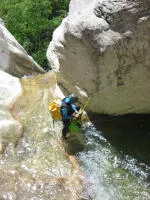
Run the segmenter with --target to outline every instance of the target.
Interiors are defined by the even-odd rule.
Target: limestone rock
[[[87,109],[93,112],[114,115],[133,113],[150,113],[150,44],[150,12],[150,1],[132,0],[72,0],[70,4],[68,16],[63,20],[61,25],[56,29],[47,51],[47,57],[54,71],[58,73],[58,80],[65,93],[74,92],[81,96],[81,102],[85,103],[87,96],[92,96],[93,98],[88,105]]]
[[[0,70],[0,153],[4,151],[5,148],[8,143],[17,141],[21,136],[23,131],[22,124],[21,126],[20,122],[16,121],[11,114],[10,109],[13,101],[21,92],[21,85],[18,78],[14,78],[14,77]]]
[[[27,53],[11,34],[4,26],[4,22],[0,19],[0,153],[4,151],[7,144],[14,142],[20,138],[23,132],[23,128],[19,121],[15,120],[15,119],[12,115],[10,109],[13,101],[21,92],[22,91],[20,82],[18,78],[13,77],[13,76],[20,77],[27,75],[29,76],[34,75],[45,72],[33,59],[32,57],[27,54]]]
[[[24,49],[17,41],[5,27],[3,22],[0,18],[0,69],[8,73],[17,77],[21,77],[25,75],[35,75],[39,73],[44,73],[45,71],[34,61],[32,57],[28,55],[26,51]]]

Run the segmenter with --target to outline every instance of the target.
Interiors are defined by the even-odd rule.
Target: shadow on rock
[[[148,114],[142,115],[138,114],[134,114],[121,116],[114,117],[116,116],[111,116],[101,115],[93,113],[90,113],[90,117],[93,121],[94,124],[97,128],[98,129],[102,131],[106,139],[110,142],[112,146],[116,148],[116,150],[124,154],[128,154],[128,155],[132,156],[140,162],[144,162],[145,164],[150,165],[150,147],[149,149],[150,143],[150,115]]]

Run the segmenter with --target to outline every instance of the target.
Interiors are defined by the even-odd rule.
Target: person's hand
[[[76,118],[78,118],[80,114],[78,113],[80,112],[76,112],[75,115]]]
[[[73,120],[77,120],[79,117],[79,113],[74,113],[73,117],[74,115]]]

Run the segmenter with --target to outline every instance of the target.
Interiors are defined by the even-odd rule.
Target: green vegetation
[[[62,20],[67,14],[69,2],[69,0],[10,0],[1,0],[0,7],[0,16],[4,21],[7,28],[15,37],[18,41],[25,49],[28,53],[30,55],[45,69],[48,69],[48,66],[46,58],[46,50],[50,41],[51,41],[53,31],[58,27]]]

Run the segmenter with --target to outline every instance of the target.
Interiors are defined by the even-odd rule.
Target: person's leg
[[[66,138],[67,133],[69,130],[69,128],[70,120],[63,120],[63,125],[62,134],[62,138]]]

